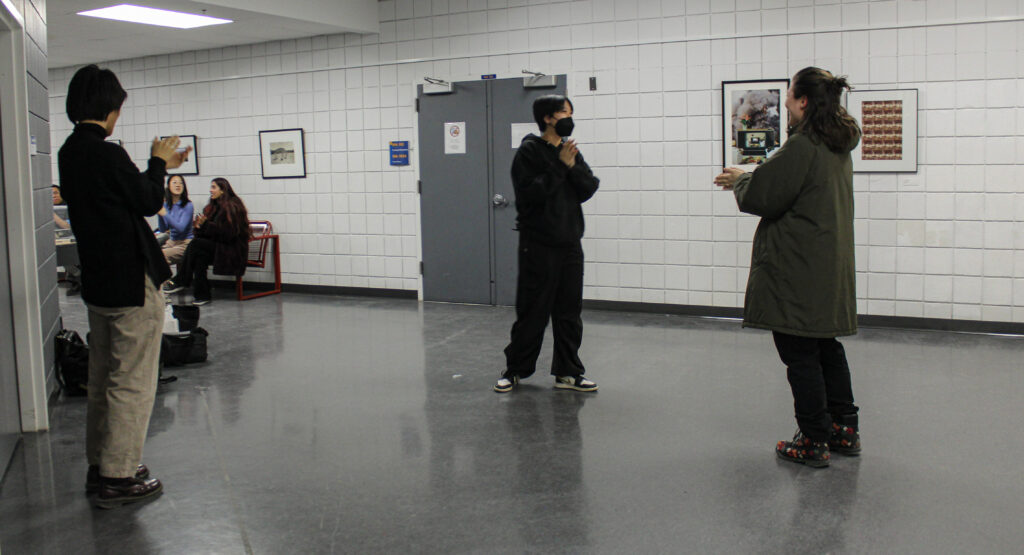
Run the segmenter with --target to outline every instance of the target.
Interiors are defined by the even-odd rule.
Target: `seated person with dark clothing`
[[[55,184],[51,186],[53,206],[65,206],[66,204],[63,199],[61,193],[61,189],[59,185]],[[55,211],[53,217],[55,225],[58,229],[70,229],[70,222],[63,218]]]
[[[62,254],[67,251],[61,249],[76,249],[73,244],[67,244],[72,234],[67,206],[61,194],[61,187],[53,183],[51,190],[54,209],[53,219],[55,227],[55,236],[58,242],[57,251],[57,264],[64,267],[64,276],[63,280],[70,284],[66,295],[78,295],[81,291],[81,269],[79,264],[66,261]]]
[[[211,288],[206,274],[208,266],[213,265],[213,273],[220,275],[241,276],[245,273],[250,232],[246,206],[234,192],[229,182],[223,178],[216,178],[211,182],[209,203],[194,224],[195,229],[194,238],[189,244],[182,261],[177,265],[177,273],[165,286],[165,293],[174,293],[193,285],[193,305],[207,305],[211,300]]]

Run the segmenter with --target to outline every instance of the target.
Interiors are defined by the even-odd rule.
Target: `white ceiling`
[[[364,33],[378,33],[377,0],[207,0],[202,2],[187,0],[48,0],[47,5],[49,67],[56,68],[152,55],[347,32]],[[81,11],[105,7],[126,2],[150,7],[204,14],[234,20],[229,24],[185,30],[106,20],[76,15]]]

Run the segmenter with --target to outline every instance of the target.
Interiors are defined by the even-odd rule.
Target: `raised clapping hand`
[[[577,147],[574,139],[567,139],[562,145],[560,149],[559,156],[560,159],[567,167],[572,168],[575,164],[575,158],[579,151]]]
[[[722,173],[715,177],[714,182],[715,185],[720,187],[724,190],[732,190],[738,178],[745,173],[745,172],[737,168],[731,167],[729,168],[725,168]]]
[[[175,135],[163,139],[155,138],[151,150],[151,155],[165,160],[167,169],[172,169],[180,167],[183,162],[187,160],[192,149],[191,145],[181,152],[176,151],[180,141],[179,136]]]

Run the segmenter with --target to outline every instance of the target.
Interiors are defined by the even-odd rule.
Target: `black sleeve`
[[[567,186],[569,168],[557,158],[552,162],[531,143],[524,143],[518,150],[514,159],[511,172],[517,200],[525,202],[541,202],[556,193],[559,189]]]
[[[232,243],[239,240],[239,234],[237,230],[234,226],[230,225],[224,212],[219,210],[213,220],[207,220],[196,232],[197,235],[221,243]]]
[[[589,166],[584,160],[582,154],[577,153],[574,167],[569,170],[569,182],[575,190],[580,203],[583,203],[590,199],[596,192],[599,186],[599,179],[594,175]]]
[[[126,199],[129,210],[134,214],[145,217],[154,215],[162,208],[164,200],[163,180],[166,173],[166,163],[163,159],[156,157],[150,158],[146,172],[139,171],[124,149],[117,145],[110,143],[107,149],[108,155],[112,162],[112,186],[121,193],[121,198]]]

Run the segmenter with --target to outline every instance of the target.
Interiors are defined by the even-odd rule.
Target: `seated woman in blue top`
[[[179,175],[169,176],[165,192],[165,201],[164,206],[158,213],[158,231],[163,232],[169,232],[171,238],[162,246],[162,251],[168,264],[177,264],[181,262],[187,247],[193,237],[193,221],[194,207],[188,196],[187,186],[183,177]]]

